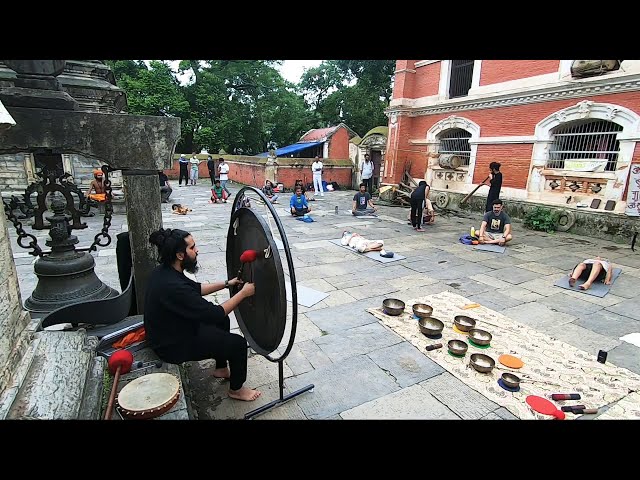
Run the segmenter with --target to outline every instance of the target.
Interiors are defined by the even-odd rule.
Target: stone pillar
[[[265,181],[270,180],[275,187],[277,184],[277,162],[275,154],[275,150],[271,151],[270,149],[265,168]]]
[[[162,227],[161,202],[157,172],[146,174],[127,175],[127,172],[123,172],[127,220],[132,252],[133,267],[135,274],[135,282],[138,314],[144,313],[144,297],[147,283],[150,273],[157,264],[157,248],[149,243],[149,237],[152,232]]]
[[[28,338],[25,337],[25,328],[30,320],[29,313],[23,310],[17,275],[8,233],[4,208],[2,208],[0,219],[0,398],[3,391],[10,381],[16,366],[19,362],[28,343]]]

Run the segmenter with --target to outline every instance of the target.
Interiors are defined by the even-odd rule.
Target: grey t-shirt
[[[368,207],[368,203],[371,198],[371,196],[368,191],[363,194],[359,192],[358,192],[354,195],[353,199],[356,203],[356,209],[359,210],[365,210],[370,207]]]
[[[511,223],[510,218],[504,211],[501,211],[499,215],[496,215],[491,211],[484,214],[483,221],[487,221],[487,232],[492,233],[504,233],[504,226]]]

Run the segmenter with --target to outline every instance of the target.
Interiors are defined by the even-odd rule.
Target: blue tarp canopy
[[[305,142],[303,143],[297,143],[277,149],[276,152],[276,156],[281,156],[313,147],[320,145],[325,142]],[[264,157],[268,156],[268,152],[265,152],[258,155],[259,156]]]

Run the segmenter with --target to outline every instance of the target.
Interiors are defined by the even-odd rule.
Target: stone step
[[[54,332],[46,331],[36,333],[30,349],[22,360],[20,368],[29,370],[19,385],[17,393],[4,418],[11,419],[64,419],[97,418],[100,406],[89,406],[89,399],[83,402],[88,378],[101,368],[93,350],[85,347],[86,335],[85,331],[71,332]],[[94,381],[90,389],[95,397],[96,386]]]

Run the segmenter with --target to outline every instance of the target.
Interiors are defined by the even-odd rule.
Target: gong
[[[255,283],[255,294],[243,300],[234,311],[238,323],[249,345],[258,353],[267,356],[279,346],[284,335],[286,323],[286,294],[284,274],[277,246],[265,220],[250,208],[239,208],[232,213],[227,239],[226,256],[228,279],[236,277],[242,265],[241,279]],[[259,255],[252,263],[241,264],[240,257],[246,250],[256,250]],[[231,287],[231,296],[235,295],[243,286]]]

